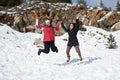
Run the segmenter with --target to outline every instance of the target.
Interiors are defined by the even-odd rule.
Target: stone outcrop
[[[111,27],[111,31],[115,31],[120,30],[120,21],[116,23]]]
[[[5,13],[1,15],[0,16],[0,22],[3,23],[10,25],[12,28],[21,32],[27,32],[31,31],[34,32],[35,30],[35,25],[34,27],[35,21],[35,14],[32,12],[34,11],[36,12],[39,18],[40,24],[44,24],[45,19],[50,19],[52,23],[53,27],[54,26],[58,23],[57,22],[62,20],[67,27],[68,27],[71,22],[74,22],[75,17],[77,13],[80,13],[80,19],[79,19],[82,23],[80,24],[91,26],[93,26],[105,29],[106,30],[110,30],[112,26],[120,20],[120,13],[119,15],[117,11],[110,11],[100,8],[98,8],[92,9],[88,7],[87,9],[85,6],[76,4],[75,6],[75,4],[57,3],[51,3],[41,2],[33,1],[30,3],[31,2],[24,4],[26,3],[21,4],[20,6],[14,7],[10,9]],[[56,31],[56,35],[60,35],[64,33],[64,31],[61,27],[61,30],[57,32]]]
[[[118,11],[111,11],[109,12],[103,17],[99,20],[98,21],[96,24],[98,24],[95,26],[102,28],[109,29],[116,23],[120,20],[120,15],[116,12]]]

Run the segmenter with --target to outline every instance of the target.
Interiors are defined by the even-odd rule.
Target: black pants
[[[45,53],[49,53],[50,51],[50,47],[53,52],[58,52],[58,50],[56,46],[55,45],[54,41],[47,41],[49,42],[44,42],[44,49],[41,49],[41,52]]]

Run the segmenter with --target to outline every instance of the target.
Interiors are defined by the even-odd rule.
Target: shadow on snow
[[[86,65],[91,63],[97,60],[101,60],[101,58],[99,57],[93,57],[95,58],[90,57],[86,57],[82,59],[84,60],[82,61],[81,61],[78,59],[74,59],[69,62],[61,63],[62,64],[58,64],[56,65],[60,66],[73,65],[80,65],[81,64]]]

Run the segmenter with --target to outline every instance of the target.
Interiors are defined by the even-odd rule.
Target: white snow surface
[[[32,44],[34,43],[35,38],[41,38],[44,36],[43,35],[35,33],[21,33],[16,31],[12,29],[8,26],[4,24],[4,26],[0,25],[0,80],[119,80],[120,78],[120,31],[114,32],[109,32],[93,27],[88,26],[90,27],[84,26],[88,29],[84,33],[83,31],[79,31],[77,36],[80,44],[80,48],[83,59],[83,61],[80,61],[78,56],[73,46],[70,52],[71,57],[71,61],[67,63],[66,62],[66,48],[67,42],[62,39],[67,39],[68,35],[67,33],[62,36],[57,36],[56,39],[55,43],[59,50],[59,52],[57,53],[50,51],[50,53],[48,54],[41,53],[40,57],[37,54],[39,48]],[[118,47],[115,49],[107,49],[105,45],[106,41],[106,39],[103,35],[107,37],[109,34],[113,34],[115,37],[116,42]]]

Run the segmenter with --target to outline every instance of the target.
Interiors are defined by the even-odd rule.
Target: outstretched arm
[[[43,26],[39,24],[39,21],[37,13],[35,11],[31,11],[35,14],[35,27],[36,25],[38,29],[42,29]]]
[[[79,29],[79,20],[80,14],[78,14],[76,15],[76,19],[75,28],[74,28],[77,32]]]
[[[64,25],[62,21],[61,25],[63,29],[67,32],[69,31]]]
[[[35,11],[31,11],[34,13],[35,17],[35,25],[38,26],[38,22],[39,22],[37,13]]]
[[[56,25],[55,30],[59,30],[60,29],[61,21],[59,21]]]
[[[79,24],[80,13],[79,15],[79,12],[76,16],[76,24]]]

